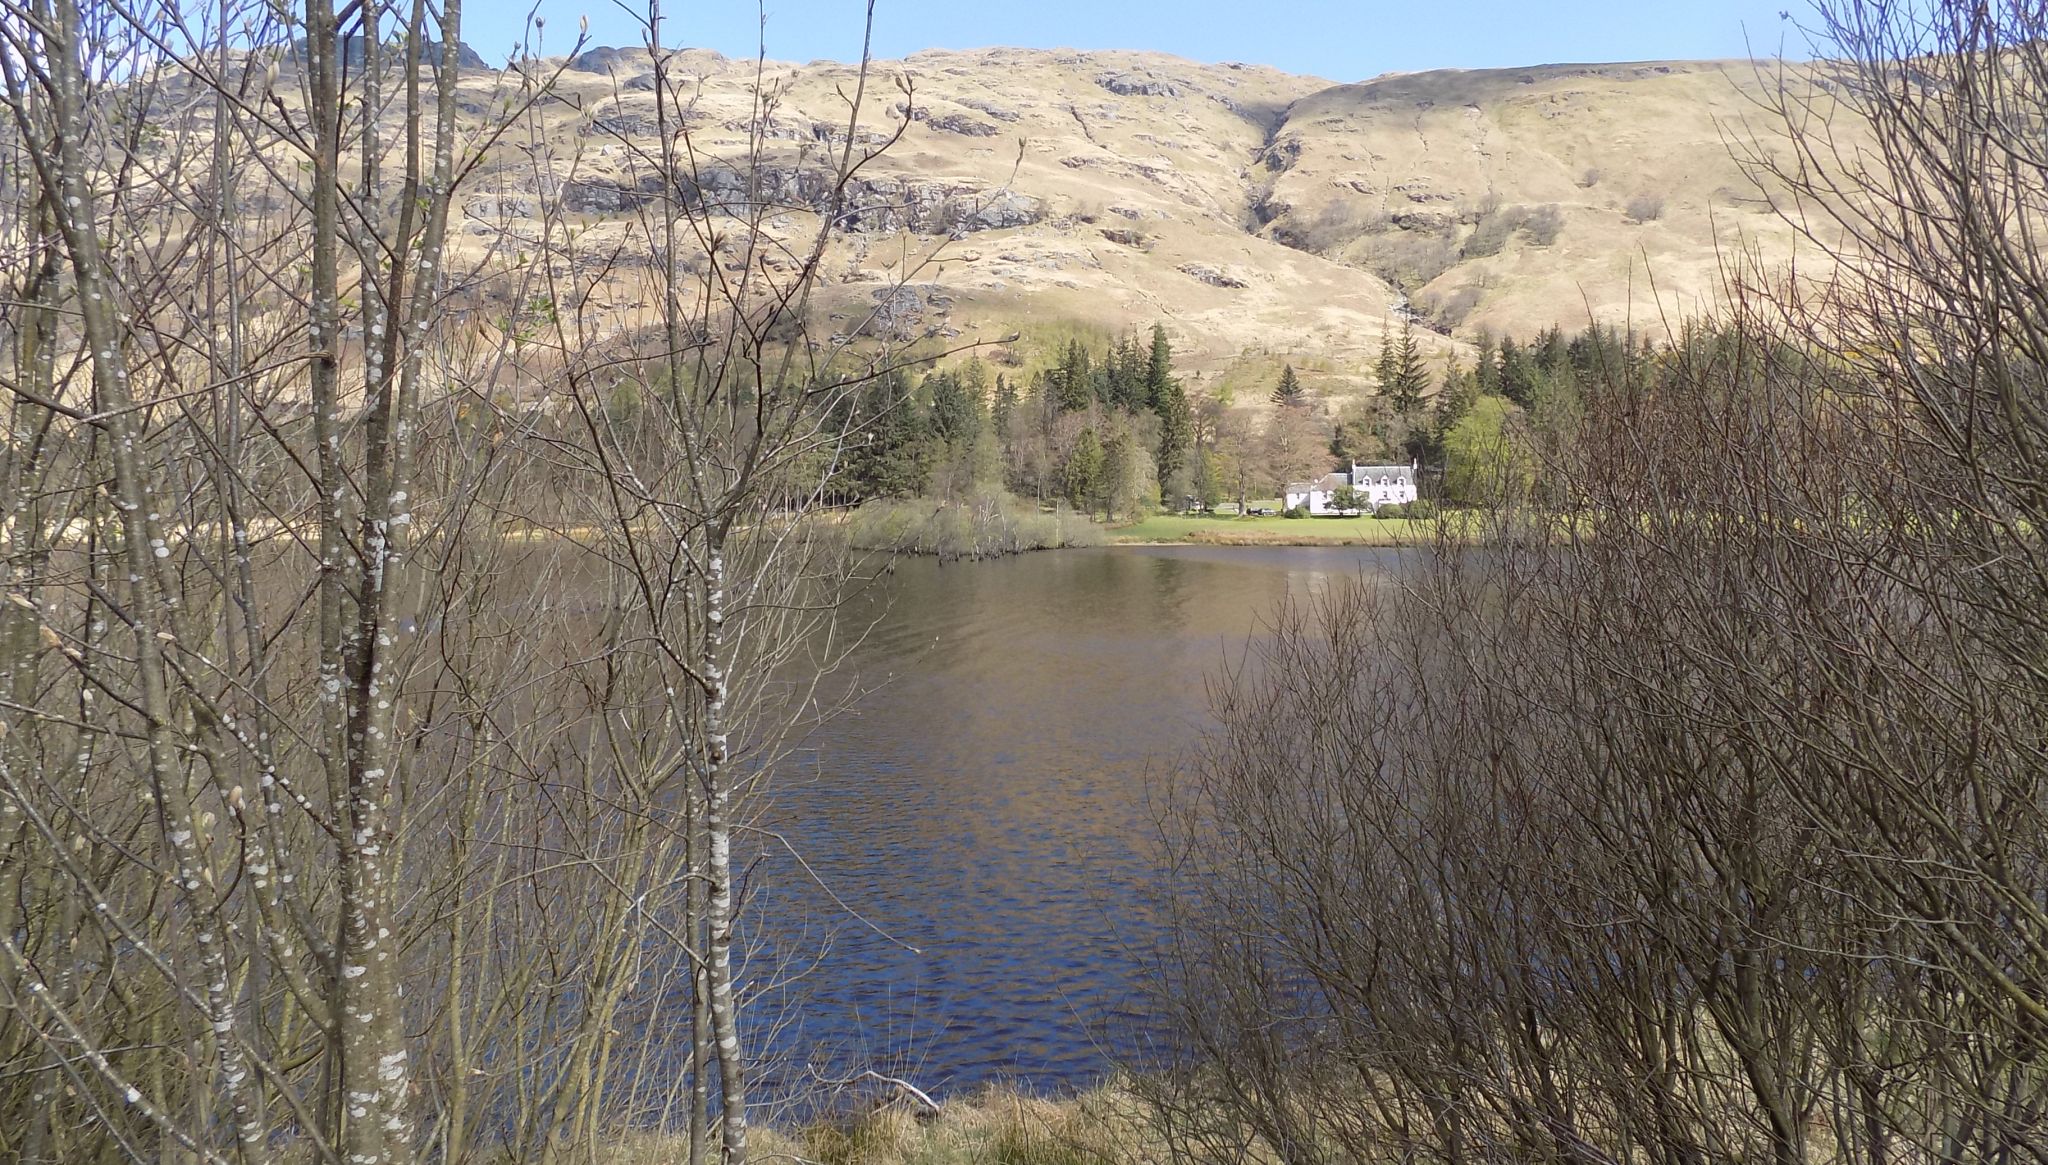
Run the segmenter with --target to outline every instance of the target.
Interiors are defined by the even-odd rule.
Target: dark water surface
[[[766,856],[754,875],[757,949],[746,972],[758,986],[800,973],[789,987],[766,991],[755,1017],[788,1016],[763,1042],[818,1062],[825,1076],[862,1066],[901,1071],[932,1092],[955,1093],[996,1077],[1048,1090],[1093,1081],[1117,1052],[1140,1051],[1147,1027],[1138,959],[1157,934],[1139,893],[1150,876],[1145,782],[1195,742],[1206,720],[1205,684],[1280,600],[1393,568],[1392,552],[1350,548],[1128,548],[1046,552],[969,565],[906,560],[866,603],[877,624],[852,661],[864,693],[853,712],[820,729],[797,772],[781,778],[769,818],[831,892],[806,879],[788,856]]]

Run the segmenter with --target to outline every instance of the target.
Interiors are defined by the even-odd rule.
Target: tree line
[[[850,456],[842,487],[850,499],[926,496],[955,500],[992,485],[1042,503],[1058,500],[1106,517],[1134,514],[1158,505],[1160,493],[1185,488],[1195,435],[1187,395],[1174,371],[1172,347],[1163,325],[1153,327],[1148,344],[1127,335],[1098,352],[1078,339],[1069,340],[1053,363],[1029,378],[1021,390],[1009,371],[994,372],[979,357],[916,377],[900,369],[873,382],[832,420],[840,433],[860,432]]]
[[[1569,423],[1591,382],[1617,368],[1640,374],[1666,357],[1650,340],[1597,325],[1571,335],[1553,325],[1526,343],[1480,331],[1470,363],[1448,354],[1434,371],[1421,352],[1412,321],[1385,331],[1368,392],[1335,405],[1312,394],[1292,364],[1283,365],[1267,397],[1275,408],[1262,417],[1217,390],[1190,393],[1177,371],[1166,327],[1156,324],[1147,343],[1128,335],[1097,348],[1071,338],[1048,366],[1026,376],[975,357],[920,373],[898,368],[864,388],[831,420],[837,433],[857,435],[836,488],[842,501],[915,497],[959,500],[991,486],[1042,504],[1061,502],[1107,519],[1136,516],[1155,508],[1205,511],[1277,495],[1288,482],[1311,480],[1354,464],[1418,463],[1431,499],[1465,506],[1481,501],[1481,485],[1515,433]]]

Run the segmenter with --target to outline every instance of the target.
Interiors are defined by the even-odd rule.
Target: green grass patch
[[[1188,543],[1230,545],[1305,545],[1338,544],[1378,546],[1414,545],[1429,541],[1433,524],[1426,520],[1384,519],[1369,517],[1337,518],[1228,517],[1160,515],[1110,530],[1113,543]]]

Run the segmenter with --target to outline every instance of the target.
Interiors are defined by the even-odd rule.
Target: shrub
[[[1360,234],[1376,225],[1361,207],[1341,199],[1327,204],[1311,219],[1299,214],[1291,214],[1275,226],[1275,237],[1290,246],[1320,254],[1333,254],[1341,250]]]
[[[1664,200],[1661,195],[1641,193],[1629,198],[1625,208],[1625,216],[1628,221],[1638,224],[1646,223],[1661,218],[1664,211]]]
[[[1548,246],[1554,243],[1561,231],[1563,224],[1563,216],[1560,208],[1555,203],[1532,209],[1521,222],[1520,229],[1534,246]]]
[[[1040,549],[1095,545],[1105,541],[1100,527],[1085,516],[1062,508],[1050,514],[992,488],[962,502],[942,502],[929,499],[873,500],[863,504],[853,513],[847,528],[848,541],[857,549],[936,556],[945,559],[976,559]]]
[[[1458,251],[1456,241],[1449,236],[1426,231],[1396,231],[1387,234],[1367,237],[1359,245],[1356,255],[1359,264],[1393,285],[1411,291],[1426,285],[1457,261]]]
[[[1418,499],[1405,505],[1405,516],[1410,519],[1417,520],[1428,520],[1436,517],[1438,513],[1438,507],[1434,502],[1427,499]]]
[[[1290,519],[1301,519],[1309,516],[1309,509],[1306,503],[1288,508],[1282,511],[1282,517]]]
[[[1425,318],[1432,330],[1446,334],[1465,320],[1478,305],[1483,296],[1482,288],[1469,285],[1443,293],[1430,293],[1415,301],[1415,307]]]
[[[1480,258],[1499,254],[1507,240],[1520,224],[1525,213],[1519,206],[1491,211],[1480,218],[1460,251],[1464,258]]]
[[[1554,242],[1564,224],[1560,208],[1553,203],[1533,209],[1518,205],[1494,208],[1481,216],[1463,245],[1462,255],[1467,258],[1479,258],[1497,254],[1503,249],[1508,239],[1519,229],[1536,245],[1547,246]]]
[[[1410,516],[1406,505],[1389,503],[1378,506],[1373,511],[1373,517],[1384,519],[1396,519],[1405,518]]]

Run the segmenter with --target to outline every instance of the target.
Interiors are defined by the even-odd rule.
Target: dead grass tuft
[[[1080,1096],[1056,1100],[1028,1096],[1009,1088],[990,1088],[971,1097],[949,1102],[937,1114],[918,1110],[893,1102],[856,1115],[824,1120],[803,1129],[770,1131],[761,1136],[756,1159],[793,1165],[1150,1165],[1167,1159],[1130,1095],[1112,1086]],[[654,1157],[628,1157],[607,1161],[605,1165],[637,1165]]]

